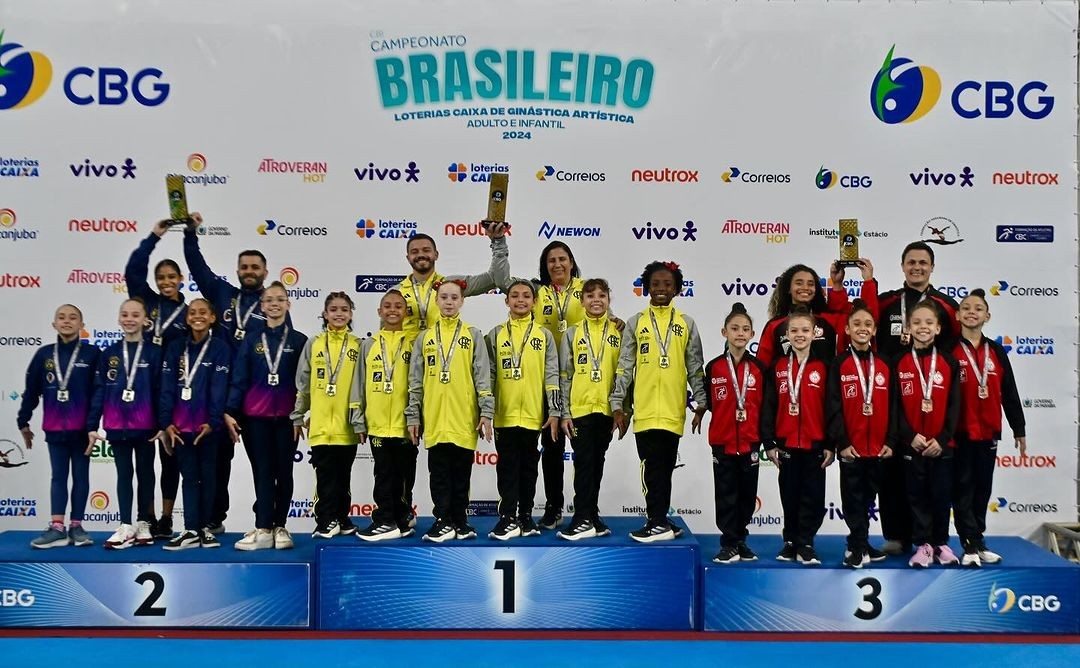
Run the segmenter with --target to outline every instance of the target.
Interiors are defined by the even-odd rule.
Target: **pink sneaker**
[[[927,568],[933,563],[934,551],[931,545],[924,544],[917,547],[915,552],[909,561],[909,566],[915,568]]]
[[[936,547],[934,550],[938,563],[944,566],[947,565],[954,565],[960,562],[958,558],[947,544]]]

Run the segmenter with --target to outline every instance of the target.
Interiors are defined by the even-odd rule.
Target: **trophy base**
[[[841,268],[854,267],[860,267],[859,260],[844,260],[840,259],[835,261],[836,265]]]

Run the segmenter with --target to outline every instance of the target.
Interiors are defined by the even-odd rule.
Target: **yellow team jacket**
[[[537,298],[534,306],[533,313],[535,320],[554,335],[556,346],[560,344],[564,334],[558,331],[559,315],[559,306],[566,303],[566,319],[569,327],[580,323],[586,316],[581,300],[583,291],[584,279],[577,277],[573,277],[568,285],[566,291],[556,292],[552,285],[537,285]]]
[[[611,416],[609,398],[614,387],[622,337],[609,317],[605,315],[598,318],[587,317],[577,326],[569,327],[560,347],[561,391],[565,403],[564,416],[576,418],[595,413]],[[600,363],[600,381],[593,381],[593,368],[589,351],[589,341]],[[587,326],[590,338],[586,340],[585,333]]]
[[[414,343],[409,369],[409,403],[406,412],[406,425],[422,425],[425,448],[441,443],[449,443],[475,451],[477,443],[477,426],[480,416],[492,418],[494,414],[494,401],[490,385],[490,368],[486,345],[480,331],[457,318],[447,318],[440,316],[433,326],[423,331]],[[441,383],[441,366],[437,343],[436,331],[441,332],[443,351],[448,356],[451,345],[455,351],[449,365],[450,383]],[[454,332],[460,322],[461,327],[455,339]]]
[[[310,424],[307,438],[309,445],[355,445],[358,440],[350,420],[351,412],[358,407],[351,395],[356,366],[360,355],[360,339],[346,330],[336,331],[324,331],[308,340],[299,361],[296,375],[297,397],[295,407],[290,417],[295,425],[303,425],[305,414],[310,410]],[[334,396],[328,396],[325,391],[331,371],[336,364],[342,349],[345,345],[345,356],[336,380],[336,392]]]
[[[519,319],[512,318],[491,330],[487,338],[491,363],[492,385],[495,397],[494,427],[517,427],[539,431],[548,415],[561,417],[558,354],[553,335],[530,316]],[[520,351],[520,378],[514,379],[513,355],[515,350]],[[512,335],[508,336],[507,323]],[[528,330],[528,340],[523,340]]]
[[[381,330],[371,338],[365,339],[361,344],[359,361],[357,365],[353,383],[353,399],[357,406],[352,415],[351,422],[356,433],[383,438],[409,438],[405,417],[405,410],[408,404],[409,366],[416,334],[400,331]],[[389,361],[383,359],[383,342]],[[386,383],[390,383],[391,393],[386,392]]]

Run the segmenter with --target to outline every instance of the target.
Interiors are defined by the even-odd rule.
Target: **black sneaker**
[[[521,528],[516,519],[512,517],[500,517],[499,521],[491,532],[489,532],[489,537],[499,540],[504,541],[521,536]]]
[[[415,534],[415,529],[407,524],[403,526],[399,525],[400,537],[404,538],[412,536]]]
[[[211,522],[205,529],[214,535],[220,535],[225,532],[225,528],[222,522]]]
[[[587,538],[592,538],[597,536],[596,530],[592,522],[581,519],[572,521],[568,527],[557,532],[558,537],[564,539],[572,541]]]
[[[671,527],[664,521],[654,522],[650,520],[641,528],[630,533],[630,537],[637,542],[648,543],[660,541],[671,540],[675,537]]]
[[[884,561],[889,556],[884,551],[876,549],[872,546],[867,546],[866,551],[866,555],[871,562],[877,562]]]
[[[417,518],[416,514],[410,511],[407,516],[403,518],[402,522],[399,522],[399,527],[402,523],[406,524],[410,528],[415,528]]]
[[[842,564],[847,567],[855,569],[860,569],[871,562],[866,551],[861,548],[853,550],[849,549],[845,551],[844,557]]]
[[[337,520],[333,520],[324,524],[318,524],[312,534],[312,538],[329,539],[341,533],[340,525]]]
[[[820,565],[820,560],[812,545],[803,545],[797,549],[797,559],[800,564],[807,565]]]
[[[423,536],[423,540],[439,543],[454,539],[456,535],[454,526],[450,523],[437,518],[432,526]]]
[[[200,538],[201,547],[206,548],[216,548],[220,547],[220,543],[210,527],[207,527],[202,530]]]
[[[793,561],[798,557],[794,543],[786,541],[776,557],[776,560],[784,562],[789,562]]]
[[[477,533],[476,529],[466,522],[456,523],[454,528],[456,539],[461,540],[474,539],[477,537]]]
[[[683,529],[675,524],[669,520],[667,523],[669,527],[672,531],[674,538],[680,538],[684,533]]]
[[[712,558],[712,561],[719,564],[729,564],[738,562],[742,559],[739,553],[738,546],[729,546],[727,547],[722,547],[720,551]]]
[[[596,531],[596,536],[599,537],[610,536],[612,532],[599,515],[595,515],[592,520],[592,523]]]
[[[339,522],[339,533],[342,535],[355,535],[359,529],[351,520],[351,519],[347,517]]]
[[[357,532],[358,538],[364,541],[371,542],[396,539],[401,537],[401,532],[398,526],[394,524],[382,524],[376,525],[373,521],[369,526],[364,529]]]
[[[546,529],[556,529],[564,518],[560,509],[548,506],[545,511],[539,523],[539,526]]]
[[[521,529],[521,536],[524,537],[537,536],[541,534],[540,528],[531,516],[527,516],[518,518],[518,523]]]
[[[193,530],[187,530],[170,539],[162,548],[167,551],[176,551],[194,548],[199,548],[201,540],[200,533]]]
[[[171,539],[174,533],[172,515],[168,516],[162,516],[159,520],[152,524],[151,528],[152,534],[154,538]]]
[[[750,548],[746,542],[742,541],[738,543],[737,548],[739,555],[741,561],[756,561],[758,558],[757,554]]]

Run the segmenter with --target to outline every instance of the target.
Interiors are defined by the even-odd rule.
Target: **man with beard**
[[[406,302],[406,314],[402,324],[403,330],[412,336],[434,323],[439,318],[439,309],[434,305],[436,290],[432,287],[437,283],[449,280],[464,280],[466,285],[464,292],[465,297],[483,294],[499,286],[507,285],[510,279],[508,249],[505,237],[506,227],[505,223],[493,222],[485,229],[491,240],[491,264],[486,272],[471,276],[457,275],[444,276],[436,272],[435,264],[439,255],[434,239],[427,234],[417,234],[408,239],[406,246],[406,258],[412,269],[412,273],[404,278],[395,288],[401,292]]]
[[[259,250],[244,250],[239,253],[236,272],[240,287],[236,287],[217,275],[207,264],[200,249],[196,231],[202,222],[201,216],[195,215],[184,231],[184,253],[191,277],[196,283],[202,295],[212,303],[218,317],[215,335],[223,338],[231,346],[235,358],[241,341],[248,337],[259,337],[266,328],[266,319],[259,306],[268,273],[266,257]],[[214,534],[224,533],[223,523],[229,508],[228,486],[234,449],[231,440],[223,438],[219,440],[215,499],[208,529]],[[242,435],[246,430],[246,418],[236,415]],[[286,326],[292,327],[291,318],[286,314]]]

